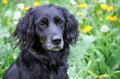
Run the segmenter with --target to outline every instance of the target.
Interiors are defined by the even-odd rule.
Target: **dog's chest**
[[[60,54],[58,53],[54,54],[52,53],[48,56],[51,57],[51,60],[47,61],[49,60],[45,58],[46,59],[41,58],[43,59],[38,59],[36,56],[36,58],[32,56],[28,62],[26,62],[27,64],[26,63],[24,67],[25,71],[24,69],[23,72],[24,74],[24,70],[25,72],[24,78],[21,79],[68,79],[67,70],[67,63],[66,65],[67,60],[60,57]]]
[[[42,64],[31,66],[35,68],[29,68],[28,71],[32,70],[31,71],[29,74],[30,78],[28,79],[68,79],[68,77],[66,72],[66,68],[63,64],[63,66],[52,66],[50,67],[46,65],[40,65]]]

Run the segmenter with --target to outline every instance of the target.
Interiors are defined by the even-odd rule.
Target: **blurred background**
[[[30,7],[42,6],[43,5],[49,4],[53,4],[67,8],[70,12],[70,13],[74,14],[79,23],[79,38],[76,46],[70,46],[71,48],[69,57],[68,62],[69,66],[68,73],[70,77],[70,79],[120,79],[120,18],[120,0],[0,0],[0,79],[2,79],[2,77],[5,72],[8,68],[16,59],[19,53],[19,47],[17,47],[13,52],[13,49],[9,41],[9,37],[15,28],[19,18],[23,16]]]

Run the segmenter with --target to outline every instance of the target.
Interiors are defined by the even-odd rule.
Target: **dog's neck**
[[[49,60],[46,56],[38,54],[33,48],[28,49],[28,51],[36,58],[41,62],[45,64],[49,63]]]
[[[62,54],[65,54],[69,52],[62,52],[63,50],[60,51],[57,51],[57,52],[50,52],[50,51],[46,51],[44,53],[47,53],[47,54],[40,54],[41,52],[40,51],[36,51],[35,49],[32,48],[28,49],[30,53],[42,63],[48,65],[56,66],[56,67],[62,67],[64,64],[66,64],[67,61],[67,57],[62,57]],[[63,58],[66,59],[66,62],[65,61],[63,62]],[[58,57],[60,57],[58,58]],[[43,52],[42,53],[43,53]],[[60,55],[61,55],[61,56]],[[64,55],[63,56],[64,56]]]

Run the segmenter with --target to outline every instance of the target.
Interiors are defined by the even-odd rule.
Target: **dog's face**
[[[13,34],[12,36],[14,37],[17,36],[19,40],[18,45],[19,43],[22,48],[30,48],[34,46],[37,39],[37,43],[41,45],[38,46],[42,46],[45,50],[54,51],[58,51],[62,49],[70,44],[71,44],[75,43],[78,36],[78,23],[77,21],[72,14],[69,13],[65,8],[52,5],[45,5],[47,6],[42,6],[34,8],[32,8],[28,11],[27,12],[25,16],[20,19],[17,25],[16,29]]]
[[[38,8],[38,12],[37,10],[35,16],[36,17],[34,23],[35,21],[35,29],[36,33],[39,38],[39,40],[43,47],[47,50],[53,51],[57,51],[63,48],[64,44],[63,37],[63,35],[65,27],[65,19],[62,12],[56,8],[54,7],[49,7],[49,10],[48,7],[44,7],[44,9],[42,8]],[[44,10],[41,10],[42,9]]]

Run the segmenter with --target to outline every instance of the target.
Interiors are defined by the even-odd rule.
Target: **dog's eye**
[[[40,21],[39,26],[41,28],[47,27],[48,21],[48,20],[44,18]]]
[[[58,19],[57,24],[63,24],[63,21],[59,20]]]
[[[47,27],[46,26],[46,24],[42,22],[37,25],[41,28]]]
[[[63,24],[63,22],[60,18],[56,17],[55,18],[55,23],[61,25],[59,24]]]

